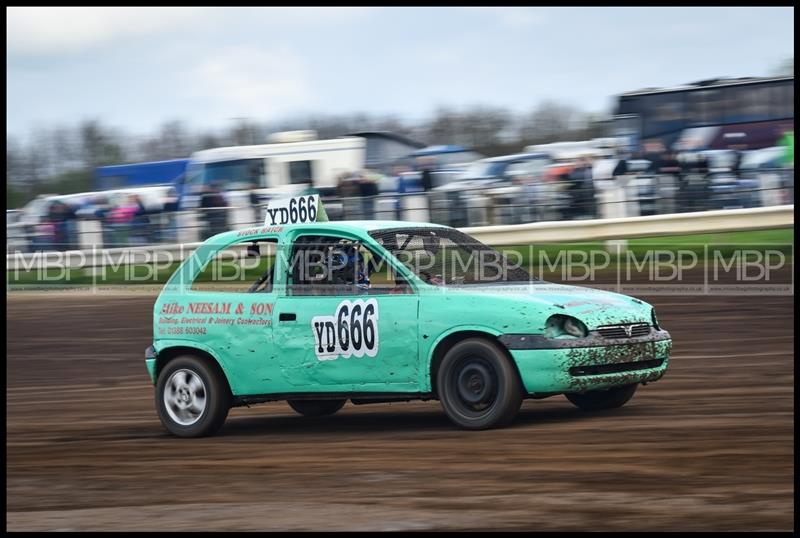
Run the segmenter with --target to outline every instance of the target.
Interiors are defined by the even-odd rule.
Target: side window
[[[300,296],[318,295],[331,296],[341,296],[413,293],[412,287],[383,259],[358,241],[345,238],[320,236],[301,236],[295,242],[289,262],[289,281],[287,290],[289,295]]]
[[[273,287],[277,240],[249,240],[233,244],[217,252],[206,264],[192,282],[191,289],[195,291],[211,291],[241,293],[270,293]]]
[[[371,250],[367,249],[369,258],[368,263],[370,270],[369,278],[370,284],[368,291],[369,295],[398,294],[413,294],[413,289],[404,277],[395,271],[393,267],[381,256],[375,253]]]
[[[307,160],[305,161],[296,161],[288,163],[289,165],[289,176],[290,184],[298,184],[313,183],[313,161]]]

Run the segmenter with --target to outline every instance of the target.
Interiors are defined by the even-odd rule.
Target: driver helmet
[[[359,289],[368,290],[370,286],[369,276],[366,272],[366,264],[363,255],[359,250],[357,244],[338,246],[331,252],[329,258],[329,266],[331,270],[332,281],[349,284],[354,284]]]

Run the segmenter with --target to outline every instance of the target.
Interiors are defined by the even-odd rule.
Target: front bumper
[[[631,338],[617,341],[600,339],[592,336],[583,339],[557,340],[530,338],[535,335],[506,335],[499,338],[508,348],[517,365],[526,391],[530,394],[540,394],[574,392],[602,389],[633,383],[650,382],[660,379],[667,369],[672,342],[667,332],[654,330],[647,337]]]

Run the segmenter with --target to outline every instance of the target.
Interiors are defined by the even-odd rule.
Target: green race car
[[[210,435],[221,427],[231,407],[284,399],[301,415],[318,416],[336,413],[349,398],[353,404],[438,399],[448,417],[460,428],[483,429],[509,424],[525,399],[563,394],[579,408],[588,410],[617,408],[629,401],[639,384],[659,380],[667,368],[671,343],[670,334],[659,326],[653,308],[643,301],[615,293],[549,283],[534,278],[493,249],[453,228],[431,224],[379,221],[270,224],[269,216],[264,226],[219,234],[205,241],[182,263],[161,291],[154,308],[154,343],[146,350],[146,365],[155,388],[155,403],[163,426],[178,437]]]

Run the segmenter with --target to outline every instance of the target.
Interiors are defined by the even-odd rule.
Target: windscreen
[[[494,162],[480,161],[471,164],[464,172],[460,179],[466,180],[471,179],[476,179],[496,177],[501,176],[508,163],[504,162]]]
[[[514,260],[507,258],[500,252],[457,230],[450,228],[413,228],[409,227],[372,231],[370,235],[422,280],[427,283],[438,286],[492,284],[512,282],[517,283],[525,283],[536,280],[521,265],[521,260]]]

